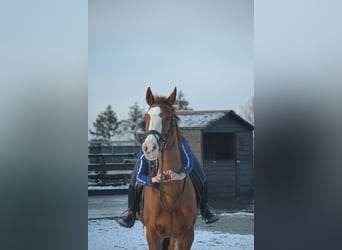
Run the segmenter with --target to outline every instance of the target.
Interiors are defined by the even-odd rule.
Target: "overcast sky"
[[[104,111],[110,103],[120,120],[128,118],[129,107],[137,101],[141,108],[146,109],[145,97],[147,86],[151,87],[153,93],[169,95],[175,86],[184,93],[192,108],[196,110],[232,109],[239,113],[241,105],[245,104],[254,94],[253,31],[253,1],[249,0],[179,1],[133,1],[89,0],[89,22],[88,93],[88,127],[93,128],[92,123],[100,112]]]

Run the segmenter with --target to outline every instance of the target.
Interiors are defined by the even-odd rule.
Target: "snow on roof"
[[[226,115],[230,112],[234,112],[232,111],[222,110],[220,111],[178,111],[177,114],[180,119],[179,124],[180,128],[205,128]]]

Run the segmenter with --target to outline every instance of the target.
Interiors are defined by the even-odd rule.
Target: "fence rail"
[[[89,153],[88,155],[89,163],[103,163],[101,164],[108,163],[121,163],[127,161],[132,160],[136,158],[136,153],[131,153],[133,152],[129,153]]]
[[[88,171],[102,171],[119,170],[133,170],[135,163],[103,163],[105,164],[97,163],[89,163],[88,166]]]
[[[88,164],[88,183],[94,183],[90,186],[103,187],[111,185],[114,186],[127,185],[129,182],[131,177],[132,171],[135,165],[135,160],[133,157],[137,155],[134,153],[116,153],[112,154],[108,153],[102,153],[98,154],[88,154],[88,159],[95,159],[95,163],[90,161]],[[94,195],[117,194],[123,194],[127,193],[127,189],[88,189],[88,195]],[[123,161],[121,163],[107,162],[109,157],[111,161],[114,158],[119,158]]]

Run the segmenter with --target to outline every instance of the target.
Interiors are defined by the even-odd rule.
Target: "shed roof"
[[[250,129],[254,129],[254,126],[250,123],[237,114],[232,110],[211,110],[199,111],[188,110],[184,111],[177,111],[177,115],[178,115],[180,119],[179,126],[184,129],[192,129],[196,128],[199,129],[203,129],[211,125],[218,120],[225,116],[230,116],[234,119],[238,120],[241,122]]]

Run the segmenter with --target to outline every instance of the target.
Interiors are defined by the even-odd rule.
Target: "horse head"
[[[142,145],[142,149],[145,155],[146,159],[152,161],[157,159],[160,151],[162,151],[166,148],[167,144],[171,143],[173,132],[174,127],[175,129],[177,117],[174,110],[173,105],[175,103],[177,90],[176,87],[172,92],[169,97],[154,96],[149,86],[146,93],[146,101],[149,106],[149,109],[145,115],[146,125],[145,129],[146,135],[145,140]]]

